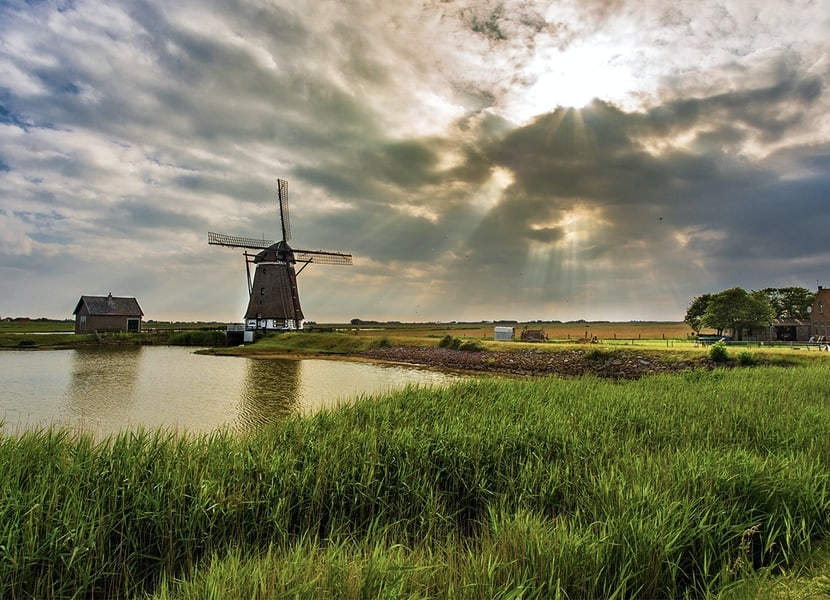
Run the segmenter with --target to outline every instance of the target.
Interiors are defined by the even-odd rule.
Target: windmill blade
[[[252,249],[266,249],[277,242],[270,240],[261,240],[250,238],[237,237],[213,232],[208,232],[208,241],[209,245],[218,245],[230,247],[236,247]]]
[[[311,250],[295,250],[293,252],[294,257],[297,262],[301,262],[332,265],[352,265],[352,255],[346,253],[322,251],[322,250],[315,251]]]
[[[288,205],[288,180],[278,179],[278,192],[280,213],[282,234],[282,240],[287,242],[291,237],[290,223]]]

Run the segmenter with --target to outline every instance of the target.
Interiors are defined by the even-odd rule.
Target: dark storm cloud
[[[601,227],[602,235],[583,248],[584,256],[594,259],[605,257],[624,273],[630,264],[639,264],[641,249],[631,242],[648,241],[666,266],[684,263],[692,254],[706,260],[710,268],[749,256],[759,265],[747,280],[758,281],[763,275],[764,257],[781,261],[825,252],[819,241],[830,217],[827,207],[829,185],[825,170],[826,154],[819,153],[790,161],[789,168],[802,171],[800,163],[806,161],[812,172],[795,182],[774,168],[780,157],[748,162],[723,149],[737,140],[757,136],[764,140],[777,139],[800,126],[801,117],[786,121],[758,117],[809,108],[820,98],[821,86],[810,77],[752,90],[670,103],[642,113],[628,113],[598,102],[581,111],[558,110],[512,132],[474,160],[504,166],[515,174],[515,180],[467,243],[469,251],[459,270],[485,270],[504,282],[518,284],[523,275],[517,266],[527,262],[530,241],[548,245],[552,257],[563,252],[556,247],[563,237],[563,227],[547,225],[577,206],[604,214],[610,225]],[[673,231],[693,232],[686,244],[678,249],[668,235]],[[690,137],[687,147],[677,147],[672,139],[684,135]],[[709,231],[727,231],[723,237],[694,236]]]

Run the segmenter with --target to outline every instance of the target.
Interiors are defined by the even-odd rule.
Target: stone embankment
[[[475,352],[429,347],[391,347],[370,349],[364,352],[364,356],[371,359],[399,363],[413,364],[456,371],[522,375],[549,375],[576,376],[589,375],[617,379],[634,379],[650,374],[686,371],[695,368],[712,368],[713,364],[706,358],[681,361],[666,360],[656,353],[643,353],[618,350],[610,351],[577,349],[551,352],[529,350],[502,352],[485,351]]]

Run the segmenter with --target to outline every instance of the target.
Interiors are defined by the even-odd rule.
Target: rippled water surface
[[[68,426],[105,434],[136,426],[173,428],[201,432],[227,427],[239,430],[255,429],[293,412],[307,413],[367,394],[378,393],[403,387],[407,384],[439,385],[458,380],[457,376],[415,368],[310,359],[297,360],[255,359],[198,355],[191,349],[176,347],[128,347],[124,348],[96,348],[55,351],[0,351],[0,415],[6,432],[19,431],[27,427]]]

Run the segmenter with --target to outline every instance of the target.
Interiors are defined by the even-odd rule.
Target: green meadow
[[[830,594],[830,555],[826,545],[830,520],[830,361],[811,361],[807,366],[753,367],[692,372],[616,382],[594,378],[476,379],[442,389],[409,388],[383,397],[370,397],[314,416],[289,418],[268,430],[247,436],[222,432],[196,437],[161,431],[140,431],[100,440],[63,431],[31,431],[0,439],[0,598],[570,598],[819,598]]]

